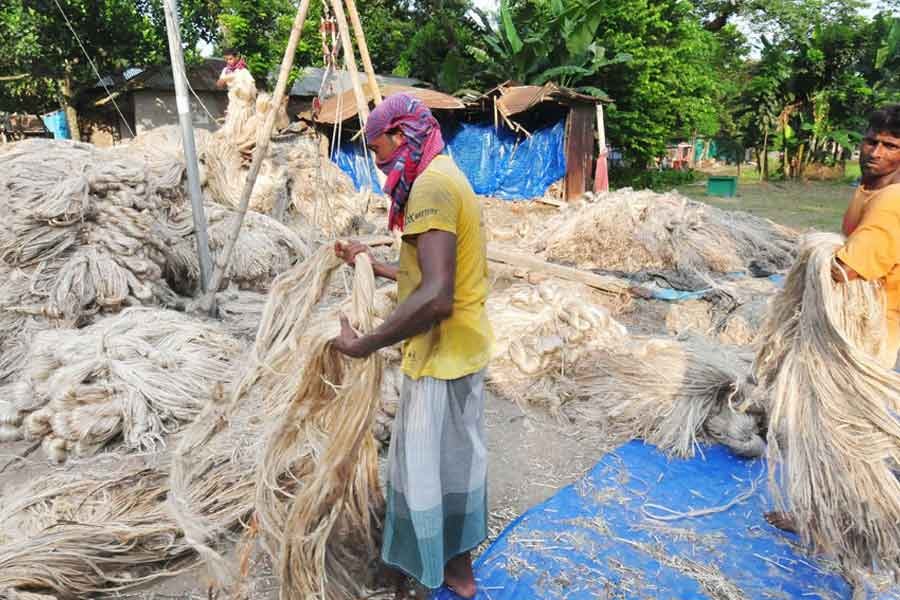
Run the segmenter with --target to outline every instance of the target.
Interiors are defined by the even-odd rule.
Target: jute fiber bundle
[[[500,292],[491,294],[486,302],[495,336],[492,359],[488,371],[488,382],[493,389],[524,409],[531,405],[544,406],[557,416],[561,416],[562,403],[566,400],[559,383],[568,377],[573,366],[591,347],[620,344],[628,333],[593,296],[589,288],[580,284],[548,280],[538,285],[515,284]]]
[[[23,437],[34,440],[42,439],[45,453],[56,462],[63,462],[70,453],[77,456],[91,455],[119,437],[127,450],[154,450],[162,446],[166,435],[194,417],[230,379],[241,344],[213,323],[205,323],[176,312],[150,308],[133,308],[82,329],[55,329],[39,332],[32,343],[19,379],[3,388],[4,396],[16,410],[16,422]]]
[[[295,144],[285,151],[280,152],[281,159],[289,164],[290,184],[290,205],[299,220],[319,231],[327,238],[340,237],[358,232],[373,233],[375,228],[370,231],[363,231],[363,220],[384,222],[383,228],[386,233],[386,213],[387,203],[367,190],[357,191],[350,177],[333,162],[323,157],[320,150],[313,140],[307,137],[300,143]]]
[[[124,467],[97,464],[95,472],[82,472],[75,480],[56,474],[30,486],[0,512],[0,592],[8,593],[37,591],[53,593],[59,599],[77,600],[112,590],[127,589],[186,570],[197,563],[195,551],[166,509],[165,500],[169,493],[166,465],[143,467],[130,464]],[[246,473],[225,460],[203,477],[194,480],[186,498],[209,520],[234,526],[246,514],[248,493],[252,494],[252,485],[248,484]]]
[[[629,274],[663,272],[674,273],[681,289],[697,289],[704,287],[709,275],[751,270],[773,272],[789,268],[796,254],[796,233],[773,223],[745,213],[724,211],[686,198],[675,193],[664,194],[626,189],[598,195],[587,194],[585,202],[575,204],[546,224],[547,237],[542,240],[548,259],[573,263],[581,267],[625,272]]]
[[[369,203],[368,194],[357,194],[350,178],[335,164],[323,156],[317,143],[310,144],[301,139],[296,145],[270,144],[252,191],[249,207],[255,212],[270,213],[280,204],[292,208],[310,226],[323,233],[327,239],[354,232],[353,228],[365,213]],[[222,128],[204,139],[198,149],[205,188],[215,202],[234,209],[238,206],[249,169],[249,158],[264,131],[264,123],[272,109],[277,111],[275,131],[284,130],[290,123],[285,103],[275,108],[270,95],[263,93],[257,95],[252,76],[244,69],[225,76],[229,89],[228,113]],[[164,145],[173,153],[181,152],[180,146],[166,139]]]
[[[237,141],[251,139],[256,140],[256,130],[247,127],[256,110],[257,90],[253,76],[247,69],[239,69],[229,74],[224,75],[223,78],[228,88],[228,106],[224,123],[219,131],[227,138]]]
[[[0,173],[0,188],[6,196],[0,214],[6,225],[0,232],[0,275],[5,283],[0,288],[0,383],[8,381],[20,367],[33,332],[52,326],[75,327],[90,323],[99,312],[116,312],[126,306],[148,303],[169,304],[175,296],[162,277],[164,239],[156,233],[156,226],[182,200],[180,179],[173,183],[170,168],[151,168],[124,152],[98,149],[87,144],[33,140],[10,145],[4,152],[4,168]]]
[[[184,156],[182,131],[179,125],[169,125],[150,129],[142,132],[129,141],[123,149],[131,156],[142,159],[158,176],[173,187],[177,185],[183,180],[186,169]],[[207,130],[198,127],[194,131],[195,147],[200,158],[204,156],[212,134]],[[207,172],[204,164],[201,159],[199,166],[201,187],[207,185]]]
[[[599,425],[614,439],[626,440],[640,438],[675,456],[692,457],[700,441],[720,442],[742,456],[760,456],[766,451],[756,419],[732,407],[732,397],[737,395],[739,381],[749,371],[750,358],[728,348],[700,340],[648,339],[635,337],[626,345],[601,349],[582,359],[573,377],[579,401],[568,404],[568,411],[575,419]]]
[[[199,275],[195,233],[180,177],[183,168],[177,159],[145,163],[142,153],[130,147],[102,150],[83,144],[38,140],[16,143],[3,150],[4,168],[0,173],[0,187],[6,198],[0,213],[7,226],[0,230],[0,353],[0,385],[11,383],[24,365],[34,334],[50,327],[74,328],[87,326],[99,318],[131,306],[148,305],[178,307],[187,302],[177,294],[194,294]],[[265,290],[273,278],[307,253],[305,239],[268,216],[253,214],[240,234],[224,285],[232,282],[243,288]],[[207,204],[214,257],[224,244],[229,211],[212,203]],[[18,439],[23,433],[8,423],[0,431],[1,440]],[[82,346],[83,359],[95,354],[95,349]],[[57,449],[65,445],[62,437],[55,442]],[[78,357],[68,356],[66,362],[75,362]]]
[[[885,300],[879,284],[857,280],[841,283],[832,282],[833,256],[844,240],[834,234],[815,234],[804,238],[799,257],[772,306],[761,339],[755,365],[756,379],[768,395],[770,483],[778,506],[791,513],[803,541],[837,558],[847,570],[878,568],[895,575],[900,574],[900,482],[897,478],[900,454],[900,376],[891,370],[895,357],[885,355]]]
[[[201,158],[206,175],[207,190],[214,201],[228,207],[235,208],[239,206],[241,194],[249,171],[239,147],[232,138],[226,135],[224,130],[220,130],[211,137]],[[288,172],[288,165],[273,160],[270,152],[263,162],[252,192],[249,206],[252,211],[270,213],[276,204],[279,192],[287,194]],[[252,130],[252,134],[255,145],[256,130]]]
[[[298,364],[301,369],[276,373],[264,363],[250,362],[246,371],[257,383],[223,403],[218,393],[211,394],[203,412],[185,429],[171,465],[166,462],[146,468],[136,458],[126,459],[120,473],[83,473],[74,483],[59,477],[51,478],[16,496],[18,500],[0,513],[0,529],[6,537],[0,541],[0,589],[51,591],[62,598],[81,598],[103,591],[127,588],[192,567],[202,556],[212,566],[225,564],[218,552],[230,533],[245,531],[250,540],[257,530],[253,516],[257,489],[255,472],[275,434],[303,424],[292,420],[271,425],[279,413],[286,414],[288,402],[302,403],[302,396],[264,399],[275,392],[267,386],[282,381],[281,392],[298,391],[307,360],[316,365],[308,340],[335,335],[338,310],[366,318],[367,299],[352,303],[327,296],[328,275],[334,268],[333,250],[326,248],[313,260],[286,273],[270,299],[268,324],[261,328],[260,343],[263,347],[283,330],[287,344],[270,346],[294,358],[280,362],[289,369]],[[337,540],[349,520],[344,513],[363,505],[349,501],[345,494],[323,508],[326,521],[343,497],[345,509],[329,542],[328,566],[332,568],[334,557],[359,551],[359,531],[351,532],[351,543],[344,552],[337,549]],[[358,471],[351,485],[346,465],[336,486],[353,486],[352,493],[362,493],[360,476],[377,486],[377,478],[368,466]],[[334,410],[363,410],[346,395],[358,387],[349,385],[330,392]],[[329,445],[331,458],[351,437],[342,419],[335,418],[333,434],[340,446],[319,438],[309,442]],[[292,479],[294,472],[273,475],[282,490],[303,491]],[[286,517],[295,514],[286,507],[301,508],[288,496],[269,494],[284,507]],[[355,451],[374,458],[369,432]],[[366,381],[348,360],[348,384]],[[299,457],[297,465],[319,460],[293,448],[290,455]],[[329,325],[317,328],[319,309],[328,310]],[[323,478],[326,467],[316,462],[309,474]],[[326,404],[311,413],[323,419],[330,406]],[[232,571],[213,571],[219,579]],[[297,551],[276,546],[277,553]],[[266,539],[275,539],[280,533],[269,532]],[[373,276],[361,266],[360,275]],[[379,494],[370,501],[378,507]],[[311,420],[304,428],[312,432]]]
[[[351,178],[332,161],[323,158],[317,137],[302,136],[293,144],[284,147],[283,159],[289,166],[291,178],[291,198],[294,206],[301,214],[306,206],[313,207],[320,196],[351,196],[357,192]],[[276,153],[281,149],[276,144]]]
[[[325,193],[309,202],[308,193],[293,194],[293,207],[299,221],[310,226],[328,239],[379,232],[387,234],[386,211],[382,210],[383,202],[382,197],[374,196],[367,188],[358,192],[354,191],[347,193]],[[380,227],[371,223],[380,221]]]
[[[0,233],[0,257],[8,266],[28,271],[31,275],[30,296],[44,299],[40,303],[16,307],[19,312],[43,315],[69,326],[76,325],[98,310],[115,310],[124,305],[158,301],[167,296],[161,270],[163,241],[153,234],[154,225],[180,200],[180,181],[175,189],[170,188],[141,162],[128,157],[82,145],[43,141],[22,142],[5,154],[3,171],[0,175],[0,186],[7,194],[7,201],[0,209],[0,214],[7,224]]]
[[[217,308],[222,325],[226,331],[238,339],[247,340],[251,343],[254,339],[260,323],[263,309],[267,299],[266,295],[256,291],[241,290],[232,284],[226,289],[218,293],[216,297]]]
[[[260,142],[264,132],[264,124],[270,112],[276,109],[272,96],[266,93],[260,93],[256,100],[254,113],[246,122],[244,130],[253,135],[252,139],[231,139],[243,155],[249,157],[256,145]],[[289,126],[290,120],[286,110],[288,99],[286,95],[276,112],[275,131],[280,131]]]
[[[264,124],[270,112],[276,108],[269,94],[258,94],[252,75],[244,68],[222,76],[228,87],[228,106],[224,125],[208,139],[199,153],[205,172],[208,189],[215,202],[237,209],[248,172],[249,160],[264,130]],[[276,160],[270,148],[255,182],[250,202],[250,208],[258,212],[270,213],[276,203],[279,192],[287,194],[288,165]],[[291,123],[286,113],[286,99],[277,109],[275,131],[280,131]]]
[[[266,442],[263,458],[257,470],[256,514],[265,547],[278,562],[282,599],[318,597],[332,599],[352,599],[364,596],[365,578],[360,576],[377,553],[375,536],[383,509],[383,496],[378,478],[377,445],[371,429],[379,406],[383,362],[378,352],[363,360],[351,360],[331,349],[328,341],[339,332],[334,321],[312,338],[305,367],[286,408]],[[356,261],[354,285],[348,315],[355,328],[364,332],[374,329],[374,277],[368,258],[362,254]],[[326,247],[319,268],[332,269],[338,265],[331,249]]]
[[[49,328],[46,317],[16,310],[16,306],[37,304],[41,299],[31,294],[31,281],[27,271],[8,267],[0,261],[0,385],[14,375],[23,366],[30,339],[34,332]]]
[[[210,544],[222,530],[222,525],[205,519],[185,494],[193,481],[223,458],[221,449],[232,445],[222,441],[250,431],[249,437],[258,445],[250,468],[255,471],[255,497],[248,504],[253,511],[253,524],[248,533],[258,532],[261,543],[277,565],[283,598],[360,598],[366,583],[362,574],[375,554],[375,543],[383,499],[377,475],[377,444],[371,432],[382,398],[383,352],[362,360],[352,360],[337,354],[327,343],[339,332],[338,315],[343,312],[359,330],[368,331],[391,309],[391,295],[375,290],[372,269],[365,256],[358,256],[350,298],[334,298],[328,292],[332,273],[342,264],[329,245],[323,247],[304,263],[283,274],[273,284],[250,359],[228,405],[198,419],[184,435],[174,463],[170,504],[174,515],[220,583],[232,583],[235,571]],[[229,423],[250,405],[261,422],[236,431]]]
[[[559,216],[560,209],[556,206],[536,201],[511,202],[504,200],[489,198],[483,198],[482,203],[483,222],[486,236],[488,240],[516,246],[523,249],[528,248],[533,248],[535,239],[540,239],[548,234],[546,227],[549,221],[555,217]]]
[[[232,284],[247,290],[266,291],[276,276],[286,271],[295,263],[308,255],[313,234],[308,230],[298,232],[264,214],[247,212],[226,274],[221,283],[222,290]],[[165,277],[173,289],[184,295],[193,295],[199,288],[199,270],[192,214],[190,210],[185,210],[169,221],[171,243],[166,246]],[[217,261],[233,225],[234,211],[211,202],[205,206],[208,228],[209,245],[213,262]]]

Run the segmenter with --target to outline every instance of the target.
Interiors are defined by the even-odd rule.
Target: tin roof
[[[554,102],[564,104],[597,104],[603,102],[609,102],[610,98],[600,98],[580,93],[569,88],[561,87],[553,83],[547,83],[542,86],[530,85],[518,85],[513,82],[506,82],[487,92],[481,100],[491,98],[495,99],[496,106],[502,115],[509,117],[529,110],[544,102]]]
[[[400,85],[383,84],[379,86],[382,96],[386,97],[398,93],[408,93],[418,98],[431,109],[450,110],[458,110],[466,107],[461,100],[447,94],[433,90]],[[357,115],[357,108],[354,93],[352,88],[342,94],[328,98],[323,103],[317,115],[304,115],[302,116],[313,118],[320,123],[333,124],[338,121],[343,122]],[[371,105],[373,97],[367,82],[363,81],[361,85],[368,101]]]

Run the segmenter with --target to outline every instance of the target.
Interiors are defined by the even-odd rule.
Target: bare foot
[[[457,594],[463,598],[469,599],[474,598],[477,593],[477,588],[472,567],[471,557],[470,553],[466,552],[451,559],[444,568],[444,576],[445,584]]]
[[[764,514],[764,518],[773,526],[784,531],[795,533],[797,532],[796,524],[793,517],[790,513],[778,512],[769,512]]]

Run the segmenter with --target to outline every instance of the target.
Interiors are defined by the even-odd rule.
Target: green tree
[[[451,93],[465,87],[478,87],[483,80],[480,65],[472,59],[468,49],[473,47],[482,48],[485,30],[477,20],[470,0],[413,0],[399,3],[405,8],[405,13],[395,13],[394,18],[403,20],[402,25],[396,22],[393,28],[398,36],[393,40],[394,64],[391,70],[396,75],[413,77],[436,84],[438,88]]]
[[[9,0],[0,5],[0,53],[4,58],[0,65],[0,110],[42,113],[60,106],[67,111],[74,136],[78,136],[77,119],[72,102],[79,89],[98,85],[98,78],[85,56],[85,50],[102,77],[120,73],[129,68],[157,64],[167,59],[167,49],[161,4],[148,0],[59,0],[59,5],[53,0]],[[199,39],[208,39],[212,34],[212,4],[199,0],[181,2],[185,15],[183,37],[192,48]],[[83,50],[67,24],[60,6],[83,44]]]
[[[607,135],[613,145],[623,148],[628,159],[637,166],[644,166],[663,153],[669,140],[697,135],[713,136],[722,128],[726,80],[721,74],[744,47],[734,28],[727,30],[736,44],[727,49],[713,33],[704,29],[691,4],[682,0],[523,0],[508,6],[501,4],[500,24],[494,36],[488,40],[495,65],[489,73],[496,79],[502,78],[503,68],[526,82],[539,82],[551,78],[595,94],[608,94],[614,103],[607,112]]]
[[[468,54],[469,48],[478,47],[483,30],[473,17],[471,1],[467,0],[419,0],[407,2],[395,0],[356,0],[374,68],[379,72],[417,78],[435,84],[441,89],[451,92],[466,86],[476,86],[481,82],[480,67]],[[291,0],[260,0],[254,3],[243,0],[223,0],[219,21],[223,34],[220,44],[239,48],[258,81],[264,81],[280,64],[296,10]],[[311,4],[295,61],[295,76],[306,66],[322,66],[322,53],[319,30],[323,14],[322,2]]]
[[[892,80],[896,71],[893,35],[897,19],[883,14],[870,19],[852,11],[857,3],[843,5],[851,10],[838,11],[831,1],[817,0],[808,4],[785,0],[774,3],[773,10],[752,23],[759,32],[771,27],[778,30],[774,36],[760,35],[760,59],[747,64],[747,76],[734,111],[742,129],[738,136],[758,153],[761,176],[768,177],[768,150],[781,151],[781,176],[800,177],[811,162],[831,163],[842,160],[858,142],[867,114],[879,104],[896,97],[896,87]]]
[[[873,20],[873,38],[878,40],[873,63],[874,79],[873,89],[876,95],[876,103],[900,102],[900,17],[896,17],[886,13],[882,13]]]
[[[244,0],[222,0],[218,20],[222,34],[219,40],[220,47],[235,47],[242,55],[258,83],[267,82],[270,75],[281,62],[297,9],[290,0],[259,0],[251,2]],[[301,65],[313,64],[317,56],[320,64],[321,56],[318,30],[321,13],[321,3],[312,3],[302,34],[295,59],[295,76]]]

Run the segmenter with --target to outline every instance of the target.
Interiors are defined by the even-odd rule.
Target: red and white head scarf
[[[366,124],[365,133],[367,140],[372,140],[387,132],[398,130],[403,133],[404,141],[387,160],[377,162],[378,168],[388,175],[384,190],[392,199],[389,221],[389,229],[403,229],[405,207],[413,182],[444,149],[444,143],[439,124],[425,104],[410,94],[400,93],[388,97],[372,111]]]

